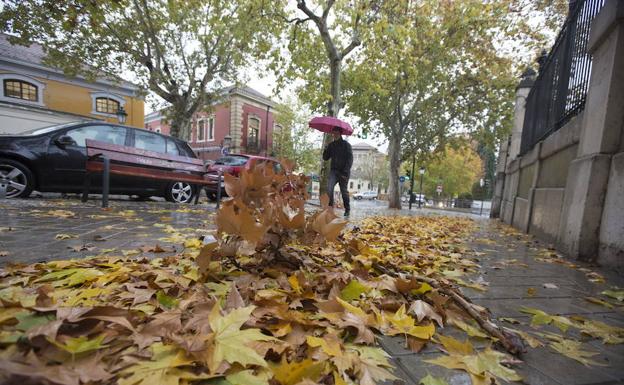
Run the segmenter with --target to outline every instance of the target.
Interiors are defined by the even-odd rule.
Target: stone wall
[[[505,222],[554,244],[560,251],[574,257],[624,270],[624,1],[606,0],[605,5],[592,23],[588,49],[593,56],[591,79],[584,111],[522,156],[511,154],[511,147],[520,140],[521,131],[514,127],[512,138],[503,145],[497,170],[498,194],[494,205],[500,207],[500,218]],[[527,88],[518,87],[515,113],[524,116],[525,100],[521,97],[527,94]],[[518,124],[519,119],[515,119],[514,125]],[[521,84],[528,84],[524,78]]]

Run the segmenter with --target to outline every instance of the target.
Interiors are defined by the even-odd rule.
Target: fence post
[[[106,156],[102,154],[103,162],[103,169],[102,192],[102,207],[107,209],[108,205],[109,194],[110,180],[110,159]]]
[[[220,209],[221,191],[222,176],[222,172],[220,169],[218,173],[217,187],[217,191],[216,195],[217,195],[216,209]]]

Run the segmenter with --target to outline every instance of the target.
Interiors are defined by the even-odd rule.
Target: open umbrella
[[[333,127],[337,126],[341,128],[343,135],[349,135],[353,134],[353,129],[348,123],[341,120],[337,118],[328,116],[324,116],[320,117],[315,117],[309,121],[309,127],[313,128],[325,133],[331,133]]]

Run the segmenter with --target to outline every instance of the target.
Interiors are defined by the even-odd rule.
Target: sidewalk
[[[551,314],[570,316],[578,315],[603,322],[611,326],[624,327],[624,308],[614,310],[588,302],[584,298],[590,296],[596,297],[611,286],[624,286],[624,278],[615,272],[593,267],[580,266],[576,269],[557,263],[540,262],[534,259],[541,256],[543,246],[523,235],[505,235],[502,231],[510,231],[492,220],[483,220],[470,245],[475,251],[482,268],[480,274],[471,278],[490,283],[485,292],[463,288],[463,292],[477,304],[489,308],[494,319],[510,317],[522,322],[518,326],[498,321],[499,325],[527,331],[546,331],[562,333],[551,325],[534,329],[529,326],[531,316],[518,310],[523,306],[539,309]],[[577,330],[570,328],[565,335],[570,338],[584,340],[583,349],[599,353],[592,359],[607,366],[586,366],[556,352],[551,347],[528,348],[528,352],[519,358],[525,363],[514,366],[527,383],[532,385],[615,384],[624,383],[624,345],[605,345],[601,341],[580,336]],[[444,377],[449,384],[471,384],[468,375],[461,371],[451,370],[422,362],[441,354],[432,349],[415,354],[402,347],[401,338],[385,338],[381,341],[385,350],[391,354],[398,368],[398,375],[406,380],[407,384],[415,384],[429,373],[434,376]],[[593,283],[587,275],[591,272],[597,273],[605,277],[606,283]],[[446,327],[442,333],[458,337],[457,329]],[[557,289],[544,289],[545,282],[556,285]],[[470,338],[475,346],[479,346],[479,338]]]
[[[0,256],[0,266],[10,262],[31,263],[45,260],[79,258],[110,252],[149,257],[174,255],[182,247],[179,235],[200,237],[212,235],[214,204],[190,205],[176,205],[163,202],[137,202],[113,200],[109,210],[99,209],[99,201],[89,201],[86,205],[72,197],[68,199],[37,199],[0,201]],[[522,323],[518,325],[497,321],[500,325],[527,331],[547,331],[561,333],[552,326],[529,327],[531,316],[518,310],[523,306],[539,309],[548,313],[569,316],[579,315],[617,327],[624,327],[624,315],[622,306],[611,309],[588,302],[585,297],[596,297],[613,286],[624,287],[624,278],[616,272],[588,266],[570,267],[532,239],[492,220],[475,215],[428,209],[389,210],[380,205],[358,202],[353,205],[351,221],[354,225],[362,218],[377,215],[459,215],[474,218],[479,228],[468,245],[474,251],[467,256],[481,265],[480,273],[468,278],[486,285],[486,291],[462,288],[463,292],[476,303],[489,308],[494,319],[513,318]],[[581,349],[599,353],[591,359],[607,366],[586,366],[556,352],[550,347],[531,348],[519,358],[525,363],[513,366],[523,377],[525,383],[534,385],[611,384],[624,383],[624,345],[605,345],[599,340],[579,335],[578,330],[571,327],[564,336],[584,341]],[[400,383],[416,385],[427,374],[445,378],[449,385],[471,384],[469,376],[464,371],[447,369],[423,362],[441,354],[437,348],[427,346],[418,354],[405,349],[403,337],[384,337],[379,340],[383,348],[391,355],[396,375],[402,379]],[[439,332],[464,340],[466,334],[448,325]],[[485,341],[471,336],[471,343],[478,348],[485,348]],[[591,282],[600,278],[604,277],[605,283]],[[543,284],[552,284],[555,288],[545,288]]]

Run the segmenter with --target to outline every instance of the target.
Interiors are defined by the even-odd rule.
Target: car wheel
[[[195,195],[195,190],[192,185],[186,182],[174,182],[169,185],[165,193],[165,199],[168,201],[178,203],[190,203]]]
[[[32,173],[29,168],[20,162],[9,159],[0,158],[0,184],[6,185],[6,198],[24,198],[29,196],[34,188],[34,178]]]

